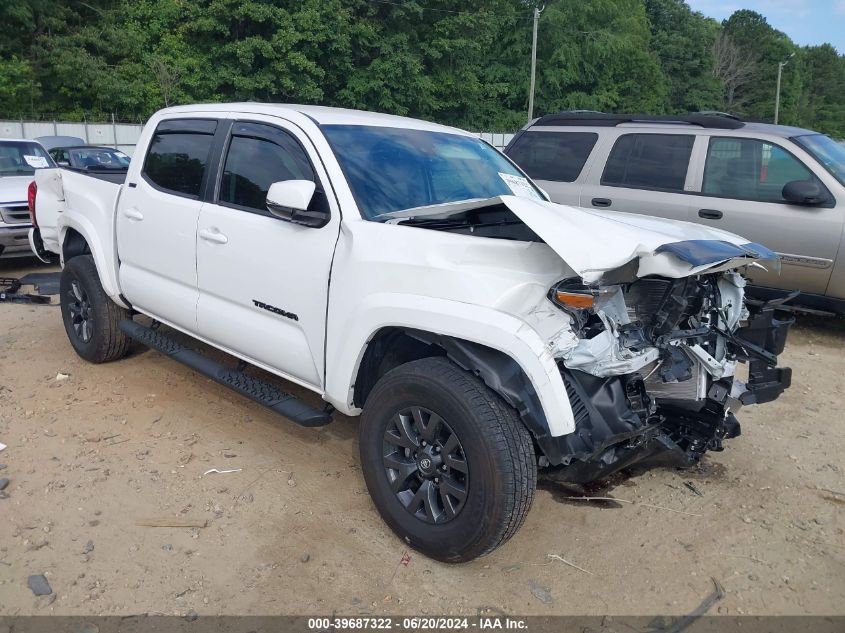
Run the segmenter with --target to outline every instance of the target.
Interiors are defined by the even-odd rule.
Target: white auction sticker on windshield
[[[505,183],[515,196],[531,198],[538,200],[543,200],[537,191],[526,178],[520,176],[499,172],[499,176]]]
[[[47,168],[49,165],[46,158],[42,156],[32,155],[23,155],[24,159],[30,167],[37,168]]]

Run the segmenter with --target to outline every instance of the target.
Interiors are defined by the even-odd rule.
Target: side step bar
[[[328,412],[314,408],[271,384],[247,375],[242,371],[227,366],[186,347],[172,338],[156,330],[139,324],[126,318],[119,323],[119,328],[131,338],[176,360],[205,376],[228,387],[302,426],[315,427],[326,425],[333,420]]]

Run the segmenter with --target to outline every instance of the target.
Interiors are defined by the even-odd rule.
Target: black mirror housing
[[[825,191],[816,182],[801,180],[787,182],[782,189],[782,197],[787,201],[791,203],[807,206],[822,206],[828,202],[828,197]]]
[[[268,202],[267,207],[268,211],[274,216],[285,221],[313,228],[320,228],[328,224],[331,215],[327,212],[322,210],[304,210],[285,207]]]

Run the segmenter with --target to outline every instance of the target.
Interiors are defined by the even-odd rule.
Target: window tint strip
[[[156,128],[156,134],[181,133],[188,133],[205,134],[214,135],[218,121],[213,119],[171,119],[162,121]]]

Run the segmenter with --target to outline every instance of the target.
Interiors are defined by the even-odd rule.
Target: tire
[[[390,528],[411,547],[434,559],[452,563],[469,561],[487,554],[509,539],[521,526],[533,500],[538,475],[532,438],[516,412],[478,378],[441,356],[413,361],[395,368],[380,379],[367,398],[360,425],[359,444],[363,475],[375,506]]]
[[[92,255],[80,255],[67,261],[60,277],[60,302],[62,317],[66,332],[71,344],[79,356],[92,363],[101,363],[117,360],[124,357],[128,353],[131,341],[118,327],[120,320],[132,318],[130,311],[117,305],[104,293]]]

